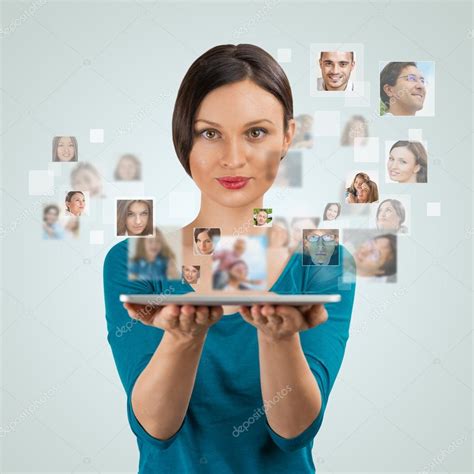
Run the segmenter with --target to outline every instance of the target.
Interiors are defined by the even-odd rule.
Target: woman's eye
[[[218,134],[216,130],[208,129],[201,132],[200,131],[200,135],[209,140],[212,140],[216,138]]]
[[[249,132],[249,136],[252,138],[257,139],[262,137],[267,133],[265,129],[261,128],[254,128],[256,129],[251,129]]]

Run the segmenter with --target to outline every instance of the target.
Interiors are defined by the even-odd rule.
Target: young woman
[[[101,176],[95,166],[86,162],[82,162],[77,164],[71,172],[70,179],[72,188],[80,190],[84,192],[89,192],[90,197],[104,197],[102,189],[102,181]]]
[[[322,268],[302,267],[300,253],[294,253],[288,260],[268,259],[269,291],[289,294],[340,293],[343,300],[337,304],[302,306],[202,307],[167,305],[158,309],[119,302],[121,293],[176,294],[194,290],[177,282],[157,284],[126,281],[126,240],[110,249],[104,264],[104,285],[109,341],[127,397],[128,417],[140,449],[139,473],[165,472],[202,473],[218,473],[231,472],[262,473],[267,472],[314,473],[311,451],[313,440],[321,425],[330,392],[341,364],[348,335],[355,286],[337,287],[343,271],[341,265]],[[267,53],[255,45],[219,45],[199,57],[188,70],[178,91],[173,118],[173,139],[178,158],[201,191],[200,211],[194,220],[183,228],[183,261],[193,260],[201,266],[200,293],[210,293],[212,262],[207,256],[193,257],[193,228],[220,228],[224,235],[232,235],[236,224],[247,222],[254,208],[264,208],[263,196],[273,183],[280,163],[290,146],[294,130],[291,89],[287,78],[280,65]],[[117,328],[129,323],[129,317],[141,322],[121,337],[114,336]],[[249,226],[248,235],[261,235],[266,230]]]
[[[57,162],[74,162],[78,161],[78,149],[77,138],[70,136],[58,136],[53,138],[52,151],[52,161]]]
[[[129,278],[151,281],[163,280],[169,278],[177,278],[178,272],[176,265],[176,257],[173,251],[168,244],[162,232],[157,228],[155,228],[155,237],[150,237],[137,239],[135,251],[129,263]]]
[[[377,210],[376,217],[376,223],[377,229],[384,230],[393,230],[402,233],[406,233],[408,228],[404,225],[406,213],[403,205],[398,199],[386,199],[381,202]]]
[[[332,221],[337,219],[340,214],[341,210],[341,205],[338,203],[328,203],[325,208],[323,214],[323,220]]]
[[[378,201],[379,197],[377,184],[374,181],[370,180],[363,183],[358,190],[355,199],[352,203],[370,203]]]
[[[183,283],[194,284],[198,284],[200,275],[200,266],[192,265],[183,265],[182,268],[182,281]]]
[[[425,148],[420,142],[404,141],[398,141],[391,147],[387,164],[387,169],[390,180],[400,183],[427,183],[427,153]]]
[[[212,255],[215,248],[215,244],[217,240],[220,236],[220,229],[214,228],[195,228],[193,232],[194,236],[194,251],[195,255]]]
[[[117,236],[151,236],[153,233],[153,200],[141,199],[137,200],[117,200]]]
[[[346,203],[357,203],[357,194],[361,189],[363,184],[370,181],[370,177],[366,173],[360,172],[356,174],[352,183],[346,190]]]
[[[71,216],[81,216],[84,211],[85,207],[85,197],[83,191],[69,191],[65,197],[65,201],[66,215]]]
[[[141,180],[141,163],[139,159],[134,155],[130,154],[124,154],[119,160],[116,167],[114,174],[114,179],[117,181],[137,181]]]

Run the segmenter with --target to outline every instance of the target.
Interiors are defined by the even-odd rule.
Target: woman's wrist
[[[163,338],[165,345],[169,345],[173,350],[180,349],[187,350],[185,349],[201,348],[205,341],[207,334],[207,329],[196,335],[189,334],[185,334],[176,332],[169,331],[165,331]]]

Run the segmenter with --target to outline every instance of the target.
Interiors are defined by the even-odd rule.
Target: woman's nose
[[[246,161],[244,148],[238,139],[232,139],[228,141],[228,142],[223,151],[223,155],[221,158],[221,162],[224,167],[229,168],[238,168],[244,166]]]

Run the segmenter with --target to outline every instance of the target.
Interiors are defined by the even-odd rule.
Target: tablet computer
[[[288,305],[294,306],[318,304],[319,303],[339,303],[342,297],[338,294],[290,295],[283,295],[274,293],[243,295],[245,294],[221,294],[205,295],[192,293],[177,295],[168,295],[152,294],[142,295],[138,294],[128,295],[124,294],[120,295],[120,301],[144,305],[158,306],[162,306],[170,304],[183,305],[216,306],[249,306],[257,304]]]

